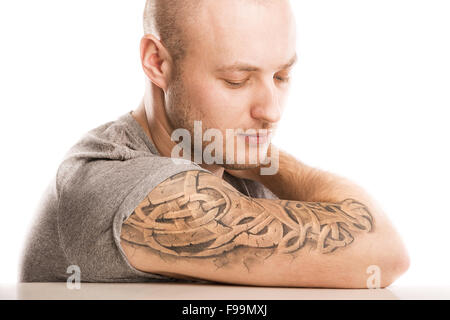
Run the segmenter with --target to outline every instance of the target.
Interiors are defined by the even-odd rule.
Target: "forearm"
[[[275,175],[261,175],[261,168],[252,169],[241,172],[237,170],[230,173],[239,177],[258,181],[263,184],[281,199],[311,203],[329,203],[338,205],[349,199],[356,201],[365,207],[372,217],[371,232],[362,237],[345,255],[348,255],[342,260],[348,260],[359,270],[361,266],[365,266],[364,270],[371,265],[377,265],[382,271],[384,279],[391,283],[401,274],[407,270],[409,265],[409,256],[401,238],[391,222],[376,201],[370,197],[364,189],[344,177],[311,167],[304,164],[287,153],[278,149],[278,169]],[[273,169],[274,162],[262,167]],[[272,148],[269,148],[268,159],[272,158]],[[366,274],[358,273],[360,282]],[[358,261],[359,268],[355,266]],[[330,263],[336,264],[336,260]]]
[[[279,171],[274,175],[258,175],[254,178],[262,183],[281,199],[295,200],[300,201],[338,203],[348,199],[353,199],[365,205],[371,213],[374,219],[373,230],[378,233],[392,240],[391,250],[396,250],[403,253],[407,259],[407,253],[402,240],[392,223],[381,207],[379,203],[373,198],[360,186],[348,179],[332,173],[308,166],[289,154],[277,148],[279,156]]]
[[[377,216],[377,220],[388,223],[386,216],[380,207],[376,202],[364,189],[348,179],[333,173],[308,166],[288,153],[277,148],[279,157],[278,164],[278,172],[274,175],[260,175],[258,170],[253,179],[262,183],[276,195],[281,199],[314,202],[324,202],[337,203],[350,198],[363,203]],[[268,154],[270,159],[271,153]],[[271,147],[276,148],[276,146]]]
[[[274,175],[262,175],[258,174],[254,179],[262,183],[281,199],[285,199],[301,201],[314,201],[336,202],[341,201],[347,198],[359,198],[358,195],[362,196],[363,190],[358,186],[346,179],[335,174],[309,166],[284,151],[277,149],[279,157],[278,164],[278,172]]]

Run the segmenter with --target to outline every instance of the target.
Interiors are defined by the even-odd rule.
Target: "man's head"
[[[188,129],[194,137],[194,121],[202,121],[203,130],[214,128],[221,131],[225,140],[225,129],[274,129],[279,121],[282,113],[289,86],[289,72],[296,59],[296,44],[295,23],[288,0],[147,0],[144,18],[144,35],[142,50],[143,66],[151,85],[160,89],[167,121],[173,130],[180,128]],[[227,168],[236,169],[253,167],[245,165],[223,165]],[[263,149],[268,147],[268,142],[257,146]],[[226,155],[224,146],[222,156],[225,163]]]

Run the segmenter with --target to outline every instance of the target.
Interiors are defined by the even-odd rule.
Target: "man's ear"
[[[141,40],[141,44],[140,48],[141,54],[141,60],[144,71],[146,75],[153,83],[164,91],[166,91],[170,77],[172,65],[172,60],[168,51],[156,37],[150,34],[146,34]]]

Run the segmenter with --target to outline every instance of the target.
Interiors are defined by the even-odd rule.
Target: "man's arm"
[[[386,286],[393,282],[405,269],[404,253],[392,246],[391,229],[378,221],[378,214],[372,213],[366,205],[356,199],[343,199],[337,202],[311,202],[283,200],[254,199],[241,194],[225,181],[209,173],[197,171],[188,171],[174,176],[156,187],[123,224],[121,235],[121,244],[130,263],[138,270],[186,279],[193,278],[228,283],[251,285],[309,287],[331,287],[364,288],[368,277],[366,270],[371,265],[377,265],[381,270],[381,285]]]
[[[362,188],[345,178],[332,173],[309,166],[272,144],[268,151],[268,158],[271,159],[271,151],[276,150],[273,154],[278,154],[278,169],[276,174],[270,175],[260,175],[260,168],[255,168],[247,170],[225,170],[236,177],[254,180],[262,183],[281,199],[285,199],[315,202],[319,201],[332,202],[338,202],[346,198],[354,198],[362,200],[365,203],[374,201]],[[269,164],[264,167],[269,167],[273,164]]]
[[[409,265],[409,257],[407,251],[401,238],[393,226],[387,215],[383,211],[380,206],[364,189],[348,179],[329,172],[308,166],[286,152],[279,149],[273,144],[269,150],[268,157],[271,158],[271,152],[275,150],[278,157],[278,170],[276,174],[272,175],[260,175],[260,168],[238,171],[228,171],[233,175],[258,181],[263,184],[281,199],[286,199],[310,202],[323,202],[338,203],[346,199],[350,198],[364,204],[376,219],[378,225],[382,226],[389,236],[392,242],[392,251],[400,253],[404,260],[403,265]]]

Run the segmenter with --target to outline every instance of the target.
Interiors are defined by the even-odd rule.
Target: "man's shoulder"
[[[147,155],[157,155],[157,151],[140,126],[133,118],[130,113],[126,113],[115,120],[104,123],[84,134],[78,142],[70,149],[66,155],[67,158],[75,154],[77,158],[88,157],[96,159],[122,160]]]
[[[84,134],[68,151],[65,155],[57,170],[57,186],[65,185],[69,181],[90,174],[99,174],[104,171],[110,171],[124,166],[124,162],[129,160],[133,163],[139,163],[141,158],[145,158],[145,162],[160,162],[162,157],[160,157],[154,147],[139,125],[133,118],[129,112],[113,120],[100,125]]]

